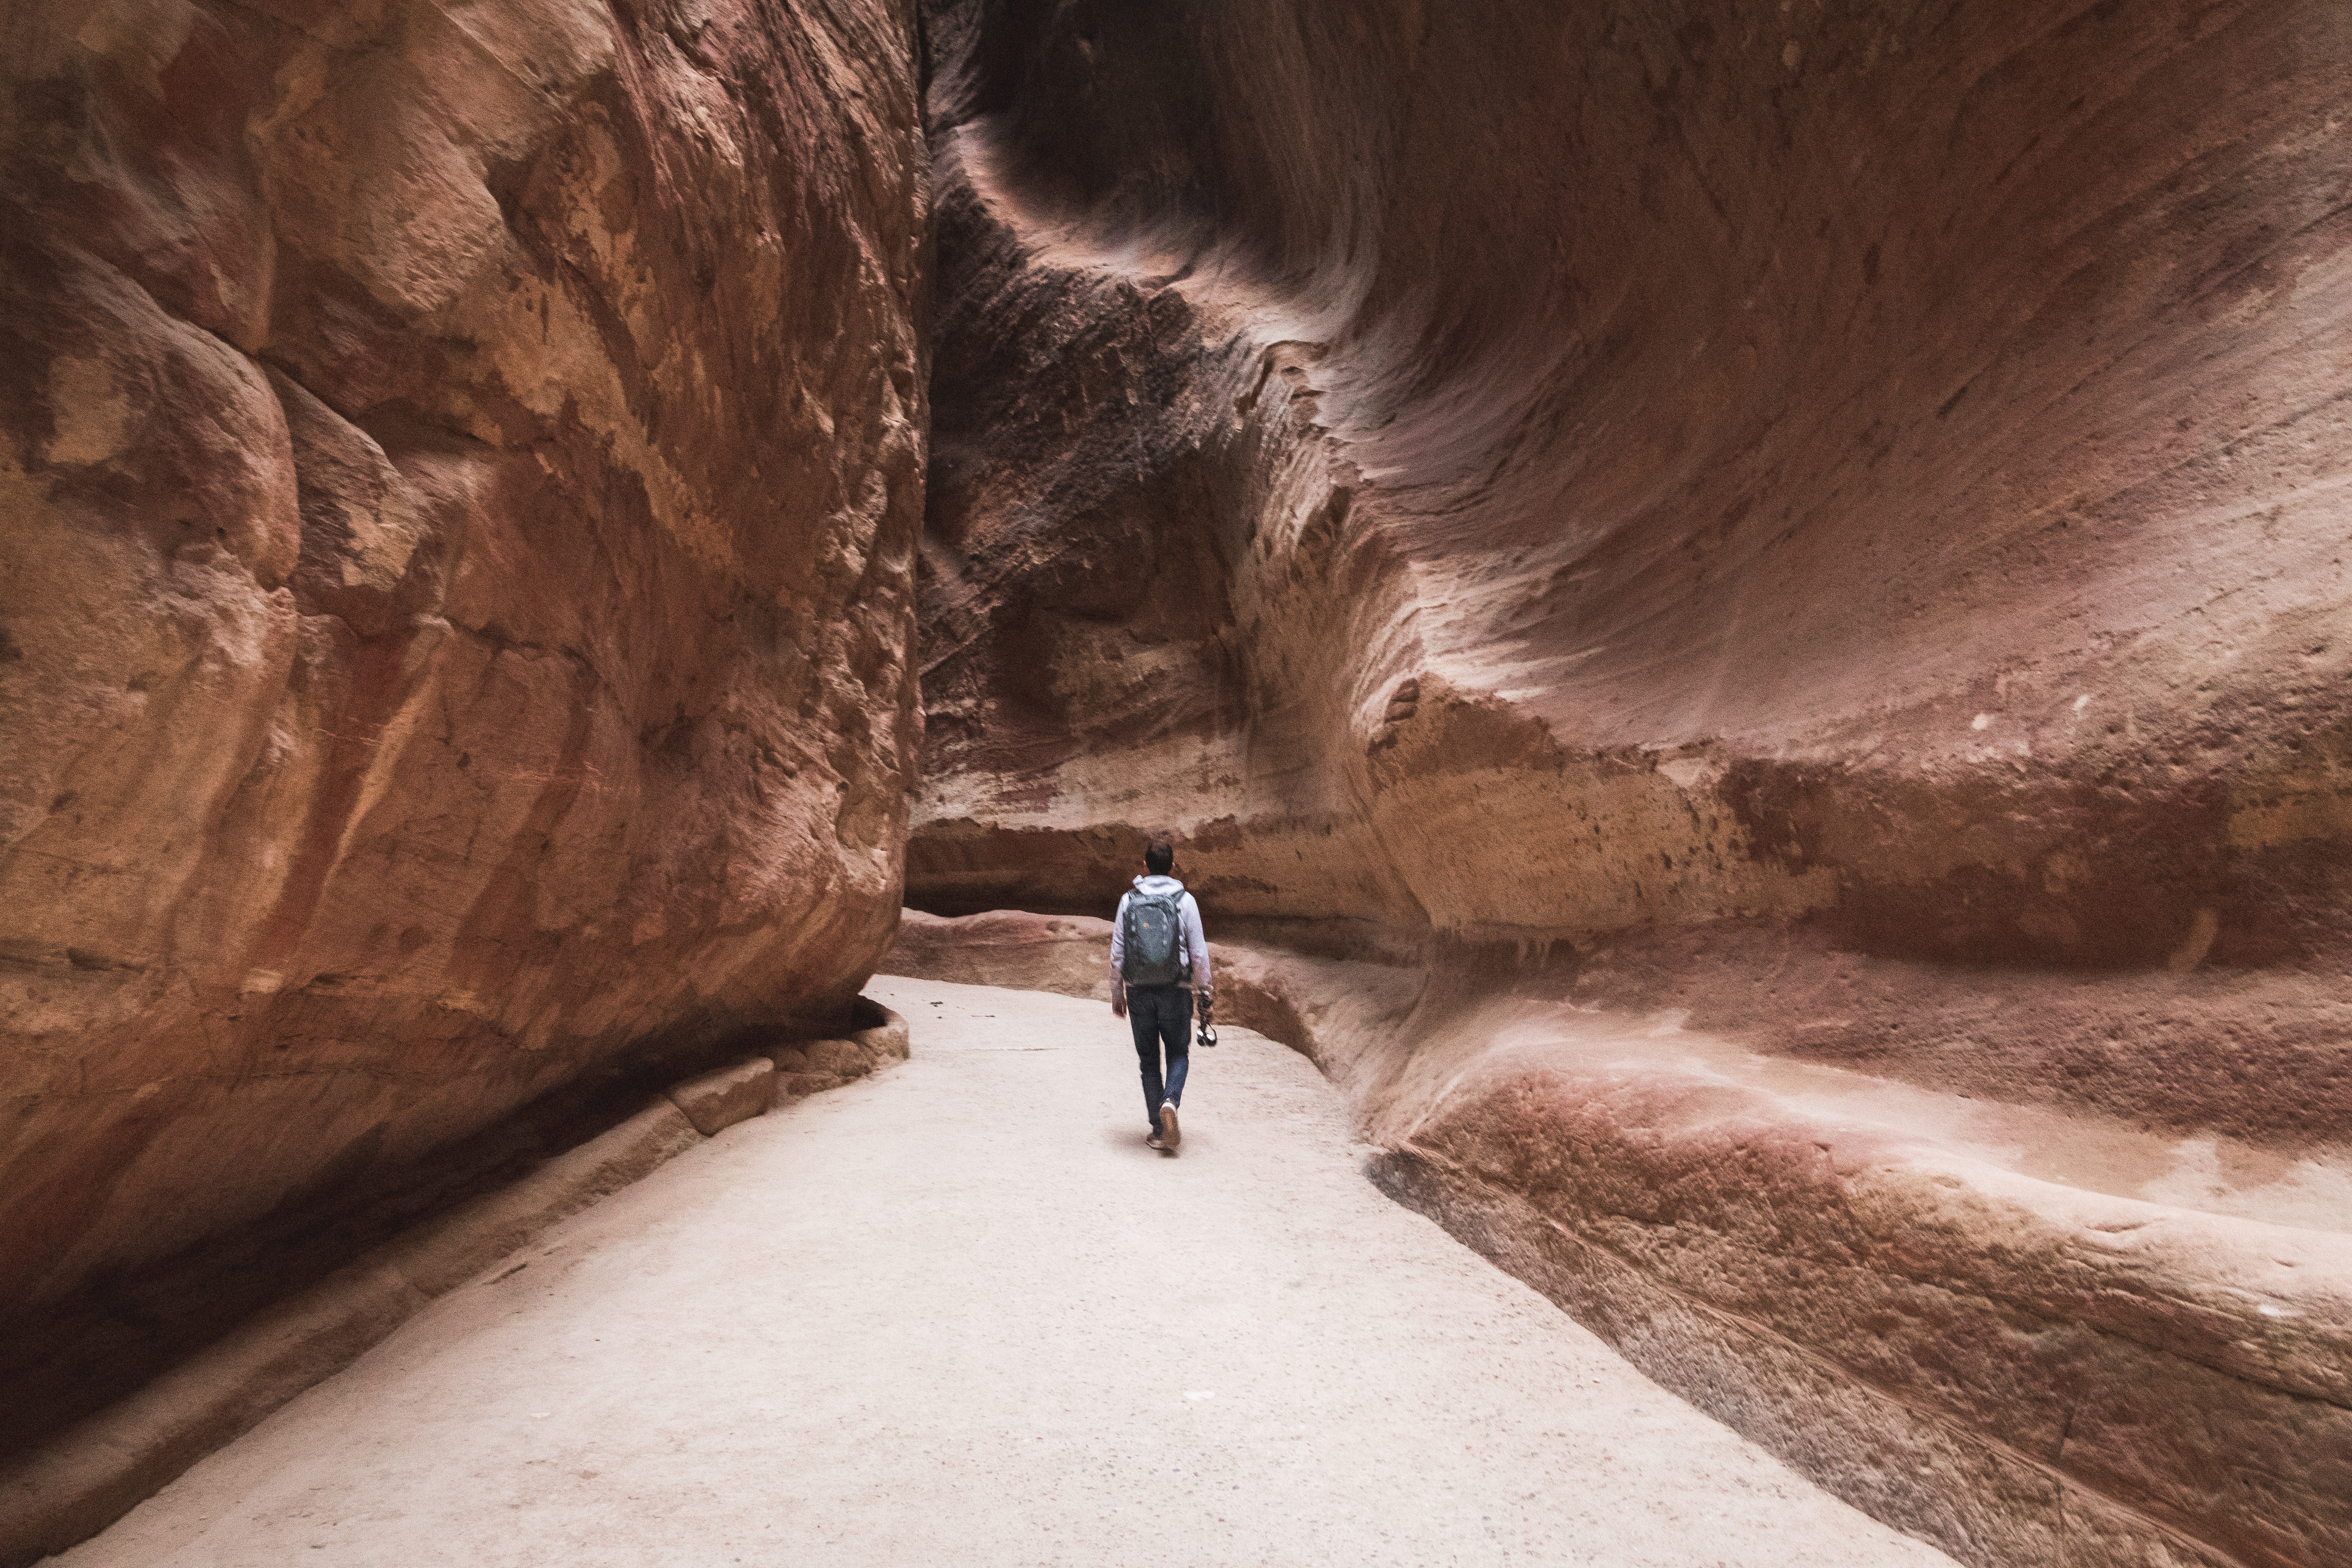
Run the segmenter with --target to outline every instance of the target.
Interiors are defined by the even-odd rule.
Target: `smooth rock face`
[[[8,1113],[0,1139],[0,1300],[37,1303],[317,1191],[413,1160],[551,1088],[624,1058],[699,1057],[746,1026],[836,1030],[899,905],[900,841],[919,721],[908,651],[926,420],[920,310],[927,201],[911,14],[901,5],[264,4],[70,0],[10,8],[0,34],[0,987]]]
[[[2342,553],[2352,529],[2352,31],[2326,2],[1873,7],[1024,4],[954,0],[929,12],[940,293],[922,597],[927,763],[908,864],[910,904],[975,922],[967,940],[909,920],[897,960],[929,974],[1083,989],[1082,933],[1020,921],[1108,916],[1151,828],[1170,827],[1212,932],[1355,963],[1340,1001],[1265,988],[1252,1024],[1317,1050],[1388,1147],[1392,1187],[1846,1496],[1976,1562],[2333,1563],[2352,1552],[2340,1280],[2352,1218],[2352,591]]]

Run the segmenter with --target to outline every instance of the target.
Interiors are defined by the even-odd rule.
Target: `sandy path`
[[[342,1375],[317,1387],[62,1562],[73,1564],[520,1564],[1510,1563],[1743,1565],[1946,1564],[1940,1552],[1881,1528],[1644,1380],[1555,1309],[1368,1184],[1338,1100],[1301,1058],[1238,1028],[1196,1059],[1181,1159],[1144,1150],[1130,1047],[1098,1002],[881,977],[868,990],[910,1018],[915,1058],[881,1076],[732,1130],[568,1224],[508,1271],[445,1297]]]

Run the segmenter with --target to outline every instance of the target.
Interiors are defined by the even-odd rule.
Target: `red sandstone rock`
[[[912,896],[935,910],[1106,911],[1150,826],[1173,824],[1213,926],[1408,967],[1221,950],[1224,1014],[1314,1051],[1394,1152],[1382,1179],[1594,1322],[1643,1364],[1875,1510],[1984,1561],[2331,1563],[2347,1545],[2340,1131],[2352,1095],[2340,997],[2352,854],[2345,640],[2347,35],[2326,1],[1872,11],[1339,4],[1034,7],[942,0],[927,12],[941,264],[922,623],[931,739]],[[926,418],[911,16],[900,10],[65,6],[8,18],[0,549],[0,977],[14,1050],[0,1292],[34,1300],[432,1147],[623,1053],[697,1052],[750,1024],[863,1031],[777,1056],[781,1092],[835,1085],[893,1052],[847,997],[891,917],[913,716],[906,597]],[[1091,989],[1096,922],[1011,916],[977,942],[910,919],[898,961]],[[2157,1136],[2303,1181],[2266,1183],[2106,1169]],[[2045,1136],[2052,1171],[1984,1145],[1986,1129]],[[1820,1104],[1821,1060],[1868,1068]]]
[[[837,1029],[898,905],[899,844],[919,720],[908,651],[925,427],[921,310],[925,192],[910,16],[898,5],[422,5],[75,4],[15,6],[0,27],[0,987],[9,1112],[0,1142],[0,1300],[21,1306],[165,1254],[310,1192],[412,1161],[551,1088],[621,1059],[694,1061],[746,1026]]]
[[[991,984],[1109,1000],[1108,966],[1109,920],[1100,918],[1041,916],[1003,910],[951,921],[908,909],[882,963],[884,972],[968,984]]]
[[[1395,1150],[1394,1184],[1682,1388],[1857,1500],[1978,1562],[2328,1563],[2352,1551],[2333,1283],[2307,1298],[2265,1268],[2336,1280],[2352,1216],[2352,1025],[2341,1004],[2352,953],[2352,611],[2346,576],[2352,302],[2352,39],[2325,3],[1869,8],[1276,5],[1023,7],[968,0],[934,8],[932,113],[940,248],[932,483],[923,561],[927,771],[909,853],[909,901],[937,913],[1105,914],[1153,827],[1171,826],[1213,933],[1398,963],[1418,1002],[1345,1021],[1275,983],[1220,989],[1321,1060]],[[1830,1173],[1806,1162],[1856,1142],[1822,1106],[1687,1069],[1697,1039],[1786,1075],[1825,1062],[1897,1137]],[[994,914],[958,960],[951,933],[910,925],[894,963],[1009,963],[1024,984],[1077,963],[1074,943]],[[2281,1361],[2251,1305],[2277,1290],[2302,1347]],[[2035,1149],[2031,1193],[1963,1166]],[[1506,1005],[1525,1033],[1507,1072],[1480,1021]],[[2189,1239],[2116,1263],[2102,1237]],[[1613,1030],[1597,1067],[1592,1016],[1680,1022]]]
[[[857,1002],[856,1019],[866,1026],[843,1038],[813,1040],[776,1048],[768,1055],[777,1072],[777,1099],[795,1099],[835,1088],[864,1076],[891,1061],[906,1059],[909,1052],[909,1032],[905,1018],[862,997]]]

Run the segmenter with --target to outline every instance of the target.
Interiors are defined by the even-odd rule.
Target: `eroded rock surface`
[[[899,904],[900,842],[919,721],[908,651],[926,425],[920,313],[927,201],[912,14],[902,5],[308,4],[69,0],[8,10],[0,100],[0,1016],[6,1020],[0,1300],[35,1304],[310,1194],[401,1164],[622,1055],[691,1058],[748,1026],[836,1033]]]
[[[754,1057],[735,1065],[704,1073],[669,1089],[667,1096],[687,1116],[698,1134],[709,1137],[748,1118],[764,1113],[772,1102],[775,1089],[775,1067],[767,1057]]]
[[[2352,616],[2342,551],[2352,531],[2352,37],[2328,5],[1905,6],[1122,5],[957,2],[931,9],[940,296],[923,591],[927,771],[909,853],[909,901],[939,916],[1107,914],[1151,827],[1171,827],[1213,931],[1418,979],[1402,1005],[1339,1026],[1294,999],[1291,1039],[1323,1038],[1406,1194],[1843,1493],[1976,1562],[2330,1563],[2352,1550],[2346,1395],[2317,1372],[2344,1352],[2343,1237],[2352,1230]],[[900,962],[1058,975],[1069,941],[1003,916],[971,937],[909,925]],[[2234,1360],[2292,1320],[2301,1373]]]

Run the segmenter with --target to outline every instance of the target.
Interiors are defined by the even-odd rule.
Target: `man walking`
[[[1109,968],[1113,1014],[1129,1018],[1151,1131],[1147,1145],[1171,1152],[1181,1142],[1179,1110],[1188,1068],[1192,1010],[1196,990],[1204,1026],[1213,1015],[1213,994],[1208,949],[1196,900],[1172,875],[1173,846],[1166,835],[1154,835],[1145,851],[1146,872],[1120,900],[1114,919]],[[1163,1047],[1166,1059],[1164,1082],[1161,1063]]]

